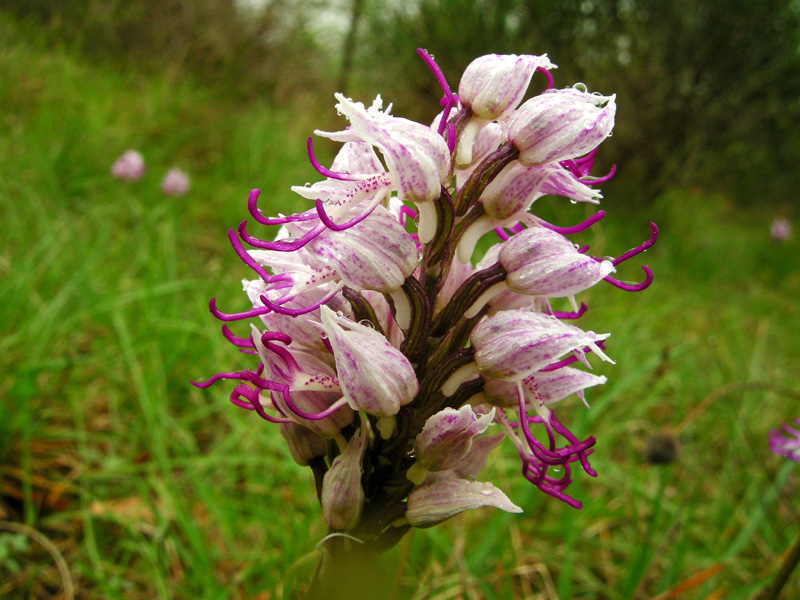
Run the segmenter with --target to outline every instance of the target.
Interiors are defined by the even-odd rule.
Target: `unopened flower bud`
[[[290,453],[292,457],[299,466],[307,466],[310,460],[317,457],[324,456],[327,450],[327,441],[306,427],[292,423],[279,424],[279,431],[286,442]]]
[[[507,138],[520,152],[519,161],[526,166],[539,165],[578,157],[586,154],[595,148],[610,135],[614,124],[615,108],[615,96],[601,96],[574,89],[549,90],[525,102],[514,114],[509,121]]]
[[[408,495],[406,519],[413,527],[427,528],[438,524],[461,512],[485,506],[493,506],[512,513],[521,513],[522,509],[511,502],[505,494],[489,482],[470,481],[466,479],[446,479],[416,488]]]
[[[510,290],[525,295],[534,295],[549,298],[570,296],[593,286],[616,270],[610,261],[596,261],[592,257],[579,253],[571,241],[560,234],[543,227],[534,227],[526,229],[510,238],[501,249],[498,262],[507,272],[506,282]]]
[[[524,96],[536,68],[551,69],[555,67],[546,56],[522,55],[502,55],[492,54],[477,58],[466,68],[459,84],[459,100],[465,106],[470,108],[473,114],[482,119],[491,120],[501,119],[518,105]]]
[[[324,474],[321,499],[323,514],[326,521],[331,528],[344,531],[354,528],[360,521],[365,495],[361,481],[363,471],[362,461],[368,440],[368,434],[362,427],[350,440],[345,450],[333,462],[330,469]]]
[[[582,353],[582,347],[587,346],[603,359],[612,362],[595,343],[607,338],[609,334],[598,335],[593,332],[585,332],[554,317],[524,310],[506,310],[482,320],[472,331],[470,339],[475,352],[475,362],[482,375],[509,381],[519,381],[538,371],[569,351]]]
[[[539,191],[543,184],[550,178],[552,170],[545,167],[525,167],[515,162],[505,168],[486,188],[481,195],[481,203],[486,213],[490,218],[499,222],[504,222],[528,210],[535,199],[540,195]]]
[[[435,471],[453,468],[470,450],[474,437],[484,432],[493,421],[495,413],[494,408],[487,414],[477,417],[471,405],[466,405],[458,409],[446,408],[430,417],[426,422],[416,440],[416,454],[417,462],[428,470]]]
[[[780,242],[788,240],[792,234],[792,226],[790,221],[785,218],[775,218],[770,227],[770,234],[773,240]]]
[[[402,406],[410,402],[417,393],[419,386],[413,367],[402,352],[390,344],[382,334],[369,327],[354,322],[338,315],[323,305],[321,311],[322,322],[334,353],[339,382],[345,397],[352,408],[380,417],[394,416]]]

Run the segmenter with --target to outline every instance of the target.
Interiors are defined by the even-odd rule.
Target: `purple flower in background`
[[[177,168],[173,167],[167,172],[162,180],[161,185],[162,191],[165,195],[179,197],[184,195],[190,190],[190,180],[188,174]]]
[[[595,257],[568,237],[594,226],[605,214],[602,210],[580,223],[566,227],[549,224],[529,211],[543,194],[596,205],[603,196],[595,186],[613,175],[591,176],[596,147],[612,132],[616,99],[575,89],[552,90],[551,64],[545,55],[492,55],[477,59],[466,70],[456,96],[427,52],[419,52],[443,89],[442,110],[430,126],[393,116],[378,97],[369,107],[336,93],[337,111],[349,120],[349,128],[317,134],[343,144],[329,168],[319,163],[308,140],[309,159],[323,180],[291,189],[312,206],[302,212],[269,218],[258,208],[259,190],[252,190],[247,204],[251,218],[227,233],[235,253],[254,274],[242,282],[248,303],[241,312],[223,313],[212,298],[210,311],[223,322],[223,335],[244,355],[245,369],[219,373],[198,387],[232,379],[231,403],[279,426],[293,460],[312,469],[324,515],[332,534],[343,533],[378,551],[393,546],[410,527],[430,527],[464,511],[489,505],[513,513],[523,510],[491,483],[476,480],[491,451],[505,438],[517,451],[523,477],[545,493],[579,509],[581,503],[566,493],[575,465],[595,477],[589,458],[597,439],[592,435],[580,440],[556,414],[569,413],[568,396],[585,402],[585,390],[605,383],[607,377],[590,373],[594,361],[614,362],[604,351],[609,333],[596,333],[566,322],[579,319],[587,309],[574,296],[603,282],[633,293],[649,287],[653,273],[644,265],[644,281],[629,284],[614,278],[624,262],[654,244],[659,230],[652,224],[649,240],[615,258]],[[548,89],[519,105],[537,71],[545,75]],[[496,242],[478,262],[473,254],[477,241],[489,232]],[[227,324],[255,320],[235,334]]]
[[[144,160],[141,154],[134,150],[127,150],[112,164],[111,173],[115,178],[130,181],[137,181],[142,177],[145,171],[145,165]]]
[[[800,431],[786,424],[782,424],[782,430],[778,429],[770,430],[768,438],[769,444],[772,451],[793,461],[800,462]],[[794,422],[800,426],[800,417]]]
[[[780,242],[786,241],[791,237],[793,229],[790,221],[785,218],[775,218],[770,227],[770,234],[773,240]]]

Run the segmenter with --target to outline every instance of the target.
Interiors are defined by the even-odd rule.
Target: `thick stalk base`
[[[366,552],[359,549],[357,542],[343,538],[333,538],[324,543],[323,552],[316,573],[306,596],[306,600],[396,600],[400,564],[396,550],[382,553]]]

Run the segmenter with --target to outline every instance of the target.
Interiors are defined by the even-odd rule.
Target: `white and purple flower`
[[[177,168],[173,167],[167,171],[161,182],[161,187],[162,191],[165,195],[178,197],[183,196],[190,190],[190,179],[187,173]]]
[[[768,437],[769,445],[772,451],[793,461],[800,462],[800,430],[786,424],[782,424],[782,429],[771,430]],[[800,427],[800,417],[794,421]]]
[[[770,229],[770,235],[772,239],[778,242],[784,242],[789,239],[792,235],[793,230],[791,222],[785,218],[775,218],[771,224]]]
[[[369,107],[337,94],[337,109],[351,124],[339,132],[317,134],[344,144],[329,169],[317,162],[309,139],[309,158],[323,180],[291,189],[314,205],[308,211],[268,218],[257,208],[259,190],[252,191],[247,205],[253,220],[227,232],[234,251],[254,274],[243,282],[249,307],[237,313],[222,313],[211,299],[210,311],[223,322],[224,337],[252,360],[248,369],[220,373],[198,386],[205,387],[223,378],[235,381],[230,401],[279,426],[294,461],[312,468],[326,521],[332,533],[345,532],[377,550],[392,546],[411,527],[430,527],[462,511],[489,505],[514,513],[522,510],[490,482],[475,481],[493,448],[507,438],[519,453],[524,477],[544,492],[578,508],[582,504],[566,493],[574,462],[594,477],[589,460],[596,438],[578,439],[556,416],[552,405],[604,383],[607,378],[589,373],[591,358],[613,362],[604,352],[607,333],[599,334],[568,324],[587,310],[574,296],[602,281],[627,291],[642,291],[653,281],[648,267],[642,283],[626,283],[612,277],[622,263],[654,244],[659,230],[652,224],[649,240],[616,258],[596,258],[568,238],[598,223],[603,211],[572,227],[550,225],[529,211],[538,197],[548,194],[597,205],[601,195],[595,186],[611,176],[590,176],[598,145],[612,132],[615,109],[614,97],[590,94],[578,89],[552,90],[551,64],[546,56],[491,55],[477,59],[467,69],[455,95],[429,54],[419,51],[444,91],[442,110],[431,127],[391,115],[379,98]],[[479,237],[494,230],[497,242],[478,263],[472,255]],[[519,105],[537,71],[547,77],[547,90]],[[260,237],[253,233],[262,226],[280,226],[277,234]],[[257,321],[236,335],[226,323]],[[568,311],[554,309],[554,302],[564,303]]]
[[[145,164],[143,156],[136,150],[129,149],[122,154],[114,163],[111,168],[111,173],[115,178],[128,181],[137,181],[144,175],[145,169]]]

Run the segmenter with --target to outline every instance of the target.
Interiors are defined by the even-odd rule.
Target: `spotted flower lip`
[[[380,417],[388,417],[396,415],[400,407],[411,402],[418,391],[419,386],[413,367],[403,353],[389,343],[383,335],[370,327],[359,324],[336,314],[325,306],[321,308],[322,322],[333,351],[340,384],[345,397],[352,408]]]
[[[368,110],[361,102],[354,102],[341,94],[336,94],[337,109],[351,121],[351,129],[339,133],[315,132],[319,135],[340,141],[363,141],[377,147],[386,160],[388,171],[392,173],[400,200],[415,202],[428,202],[439,196],[442,184],[449,173],[451,157],[445,140],[429,127],[405,119],[392,116],[380,111],[381,102],[377,102]]]
[[[515,113],[508,123],[507,138],[520,152],[519,161],[526,166],[538,165],[571,159],[582,156],[593,150],[610,135],[613,128],[616,108],[615,95],[607,96],[592,94],[573,88],[560,90],[549,90],[525,102]]]
[[[297,408],[306,413],[318,413],[331,408],[341,397],[341,391],[334,369],[316,354],[300,350],[293,351],[280,349],[270,341],[264,343],[263,336],[255,327],[251,326],[254,347],[258,353],[264,367],[264,375],[272,381],[286,387],[281,391],[274,390],[271,394],[272,404],[289,419],[304,426],[317,435],[327,439],[338,436],[342,428],[350,424],[354,418],[353,411],[345,405],[326,418],[310,420],[297,414]]]
[[[504,55],[492,54],[476,58],[464,71],[458,88],[459,100],[479,118],[489,120],[501,120],[517,107],[524,96],[533,75],[537,69],[548,70],[556,68],[550,61],[546,54],[541,56],[529,55]]]
[[[794,428],[787,424],[782,424],[780,429],[770,430],[768,438],[770,448],[773,452],[796,462],[800,462],[800,430]],[[800,426],[800,417],[795,420],[796,425]]]
[[[373,212],[362,221],[342,232],[332,231],[324,232],[308,244],[309,251],[320,267],[331,266],[346,284],[352,287],[389,293],[400,288],[405,280],[412,274],[418,263],[418,251],[412,239],[398,222],[396,218],[381,206],[377,206]]]
[[[550,405],[576,393],[585,403],[584,390],[592,386],[604,384],[608,379],[604,376],[599,376],[577,369],[565,366],[551,371],[541,371],[522,380],[522,388],[525,395],[526,405],[531,409],[536,409],[536,404]],[[499,407],[508,408],[515,408],[518,403],[516,395],[516,387],[514,383],[497,379],[489,379],[484,386],[484,392],[490,403]]]

